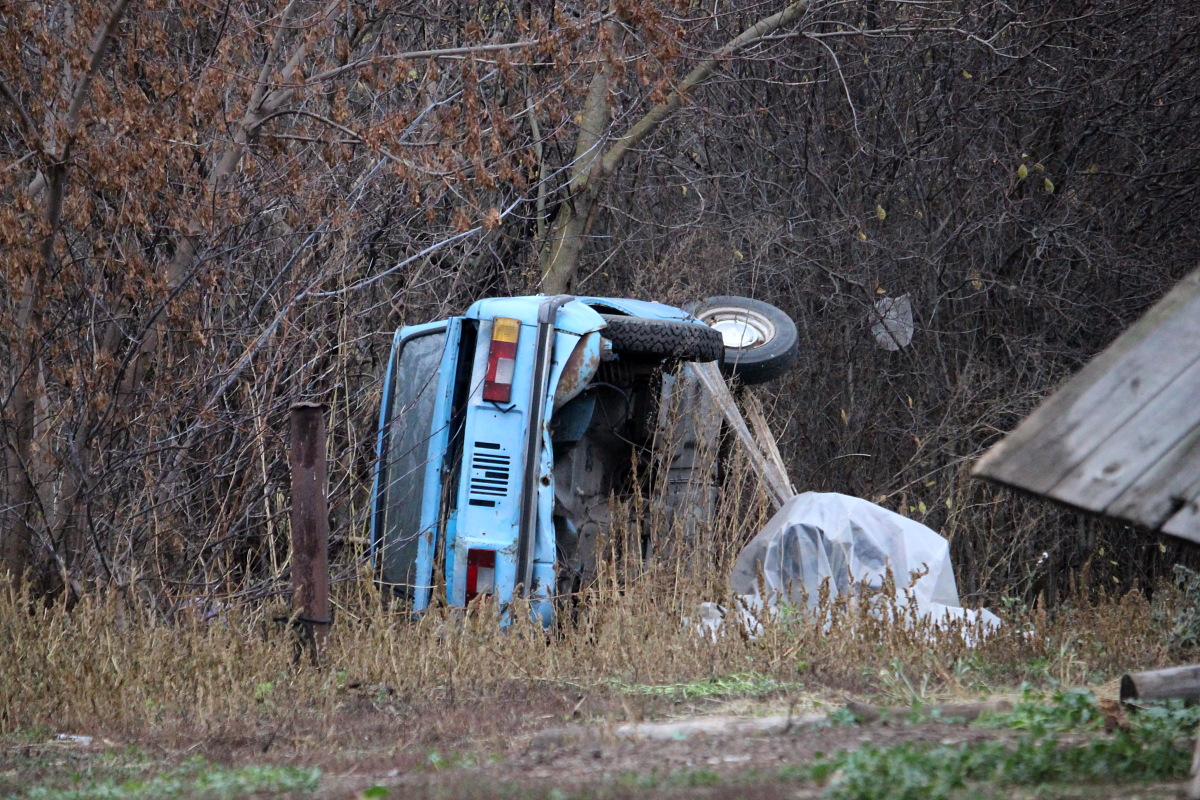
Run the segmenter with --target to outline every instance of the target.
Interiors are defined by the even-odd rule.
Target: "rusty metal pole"
[[[329,528],[327,498],[326,433],[324,415],[325,405],[301,401],[291,407],[290,435],[291,511],[293,612],[299,625],[302,643],[309,651],[314,665],[318,663],[320,647],[330,627],[328,551]]]

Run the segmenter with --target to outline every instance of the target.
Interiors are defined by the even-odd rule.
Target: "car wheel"
[[[736,296],[718,296],[707,298],[690,312],[720,334],[725,350],[723,370],[727,376],[736,377],[744,384],[759,384],[775,379],[784,373],[794,362],[798,349],[798,333],[795,323],[785,312],[770,304],[749,298]]]
[[[727,350],[719,333],[711,328],[686,321],[614,315],[601,315],[607,324],[600,334],[612,343],[613,352],[622,355],[660,358],[674,358],[686,361],[699,362],[719,361]]]

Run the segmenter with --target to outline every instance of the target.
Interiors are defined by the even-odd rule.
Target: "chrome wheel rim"
[[[776,327],[767,317],[754,311],[738,307],[718,307],[704,310],[699,318],[720,334],[726,348],[745,350],[762,346],[776,336]]]

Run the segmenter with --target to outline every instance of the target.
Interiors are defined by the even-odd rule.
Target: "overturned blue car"
[[[554,599],[580,588],[595,571],[596,541],[610,496],[628,491],[634,457],[648,450],[655,434],[661,397],[674,386],[677,367],[684,362],[722,362],[726,374],[745,383],[759,383],[781,375],[797,355],[797,331],[791,319],[774,306],[740,297],[713,297],[689,311],[648,301],[559,295],[484,299],[473,304],[464,315],[399,329],[396,334],[383,389],[371,525],[371,557],[380,585],[417,614],[439,599],[459,607],[487,594],[503,606],[516,597],[525,597],[546,626],[554,620]],[[698,434],[694,429],[675,443],[669,467],[684,474],[696,467],[693,451]]]

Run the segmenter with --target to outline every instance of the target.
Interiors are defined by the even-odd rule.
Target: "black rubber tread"
[[[735,377],[747,385],[761,384],[776,379],[785,373],[795,361],[798,351],[798,332],[794,321],[782,310],[768,303],[741,296],[713,296],[687,310],[702,321],[707,321],[704,317],[706,310],[727,307],[745,308],[770,320],[776,329],[776,336],[758,347],[747,349],[726,347],[722,368],[726,376]]]
[[[720,333],[706,326],[684,321],[602,314],[607,325],[600,334],[612,343],[613,351],[619,355],[677,359],[694,362],[720,361],[726,352]]]

